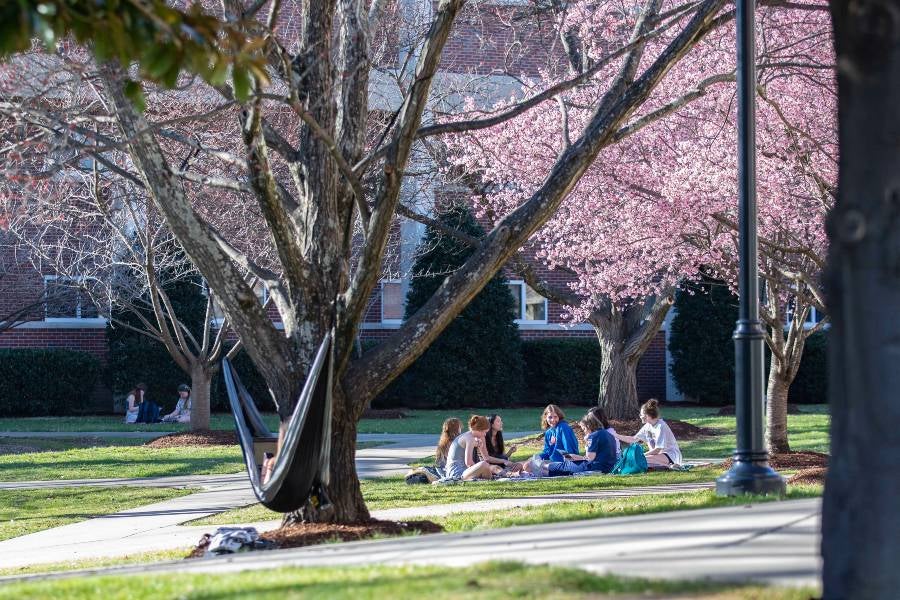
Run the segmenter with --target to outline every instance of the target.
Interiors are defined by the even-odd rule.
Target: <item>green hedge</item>
[[[669,342],[672,355],[672,374],[681,392],[701,404],[714,405],[730,404],[734,402],[734,343],[732,337],[737,317],[737,299],[724,285],[713,282],[703,282],[677,292],[675,306],[676,314],[672,321]],[[827,403],[827,332],[819,332],[807,338],[799,371],[789,391],[789,403]],[[770,353],[766,347],[766,369],[768,369]]]
[[[599,344],[592,338],[524,340],[520,344],[524,364],[525,391],[513,401],[502,404],[503,400],[498,400],[487,394],[481,396],[484,406],[534,406],[552,403],[589,406],[596,403],[599,388],[600,356]],[[424,404],[418,396],[408,393],[408,385],[402,375],[373,401],[373,408],[405,407],[445,407],[440,404]],[[505,380],[502,375],[482,381],[486,390],[502,386]],[[364,353],[378,345],[378,341],[366,340],[362,345]],[[477,406],[480,404],[468,404],[465,406]]]
[[[0,350],[0,416],[58,416],[76,414],[84,411],[93,393],[102,369],[99,359],[88,353],[61,349],[35,349],[7,350]]]
[[[532,404],[575,404],[589,406],[597,403],[599,387],[601,353],[598,341],[593,338],[571,339],[523,340],[522,347],[525,364],[526,400]]]

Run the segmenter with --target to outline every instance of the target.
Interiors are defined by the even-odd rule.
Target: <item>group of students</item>
[[[174,410],[166,415],[160,416],[161,410],[158,404],[145,398],[147,386],[142,383],[137,383],[129,392],[126,398],[125,424],[165,422],[170,423],[190,423],[191,409],[191,388],[186,384],[180,384],[178,388],[178,399]]]
[[[644,454],[649,467],[669,467],[681,465],[682,459],[680,449],[671,428],[660,416],[658,400],[652,399],[641,405],[640,414],[642,426],[633,436],[619,434],[610,425],[602,407],[592,407],[579,422],[585,442],[585,453],[580,455],[577,437],[565,418],[564,412],[555,404],[548,405],[542,413],[541,426],[544,431],[544,446],[542,452],[523,462],[513,462],[510,458],[516,448],[515,444],[504,447],[502,418],[495,414],[490,416],[472,415],[468,422],[468,431],[462,433],[462,422],[456,418],[445,419],[436,451],[436,464],[446,479],[466,480],[489,479],[500,476],[557,476],[592,471],[610,473],[621,454],[621,442],[632,444],[642,442],[647,444],[648,449]]]

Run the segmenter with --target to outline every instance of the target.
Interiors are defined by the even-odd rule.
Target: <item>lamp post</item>
[[[755,79],[754,0],[737,0],[737,15],[738,158],[739,210],[739,316],[734,334],[735,352],[737,444],[731,469],[716,480],[717,495],[764,494],[775,493],[784,495],[786,482],[769,466],[764,437],[764,345],[765,332],[759,317],[758,252],[755,147]]]

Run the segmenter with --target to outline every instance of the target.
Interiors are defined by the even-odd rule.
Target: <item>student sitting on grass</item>
[[[543,476],[554,476],[565,475],[590,471],[598,471],[604,473],[609,473],[615,464],[615,440],[612,435],[607,432],[602,423],[592,411],[588,411],[579,423],[584,435],[586,450],[584,456],[572,453],[566,453],[562,462],[551,462],[543,465]]]
[[[180,384],[178,388],[179,398],[173,412],[162,417],[162,422],[179,423],[190,423],[191,415],[191,406],[192,402],[190,396],[191,388],[186,384]]]
[[[445,420],[442,426],[442,430],[435,453],[435,463],[437,468],[444,472],[446,466],[447,458],[451,442],[460,434],[462,425],[458,418],[451,417]]]
[[[483,456],[487,453],[484,447],[484,438],[490,426],[486,417],[478,415],[472,415],[468,421],[469,430],[465,433],[458,436],[451,442],[447,456],[445,475],[447,479],[469,480],[476,479],[492,479],[494,474],[500,472],[500,467],[492,465],[484,460],[476,462],[473,457],[473,450],[478,449]]]
[[[520,463],[515,463],[509,460],[510,455],[514,452],[517,446],[513,443],[507,448],[504,447],[502,418],[497,414],[493,414],[488,419],[490,427],[485,437],[484,451],[481,455],[482,459],[494,465],[501,465],[507,469],[509,473],[515,473],[521,470],[522,467]]]
[[[515,443],[505,448],[503,436],[503,421],[499,414],[492,414],[488,419],[490,428],[485,438],[486,447],[488,455],[497,459],[508,459],[515,451],[517,447]]]
[[[616,432],[615,428],[611,427],[608,419],[603,408],[596,406],[590,409],[590,411],[600,422],[605,430],[613,436],[615,443],[615,447],[616,461],[621,457],[621,442],[615,437],[617,432]]]
[[[142,383],[138,383],[129,392],[126,401],[125,424],[133,424],[137,422],[138,414],[140,410],[140,407],[143,402],[146,385]]]
[[[527,461],[523,464],[524,472],[539,474],[538,466],[545,462],[560,462],[564,460],[564,453],[574,454],[578,452],[578,443],[574,432],[565,420],[565,414],[556,404],[550,404],[543,411],[541,421],[541,427],[545,430],[544,437],[544,446],[542,452],[533,456],[531,460]]]
[[[647,443],[649,449],[645,454],[648,466],[667,467],[682,464],[682,455],[674,434],[668,424],[660,417],[658,400],[650,399],[640,407],[640,417],[643,425],[639,431],[633,436],[614,434],[618,440],[628,443],[635,443],[639,441]]]

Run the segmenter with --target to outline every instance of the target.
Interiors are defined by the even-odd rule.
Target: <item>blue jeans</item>
[[[586,461],[573,461],[566,459],[561,462],[553,462],[547,465],[548,473],[549,476],[557,476],[583,472],[588,470],[589,463]]]

